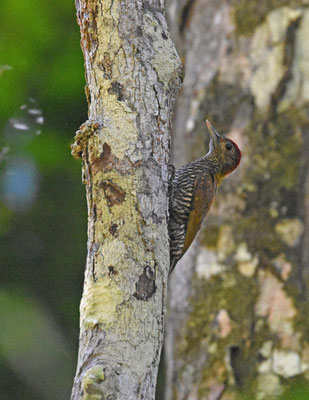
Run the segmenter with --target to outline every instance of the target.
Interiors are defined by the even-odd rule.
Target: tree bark
[[[164,307],[169,266],[169,258],[167,228],[167,191],[169,148],[169,132],[172,105],[180,85],[181,64],[169,35],[163,12],[163,1],[115,0],[77,0],[76,5],[81,34],[81,46],[84,54],[86,75],[86,92],[89,109],[89,120],[78,130],[72,152],[76,156],[82,156],[83,166],[83,177],[86,188],[88,207],[88,251],[83,295],[80,310],[80,343],[77,369],[71,399],[115,399],[119,400],[154,399],[157,372],[162,343]]]
[[[228,1],[202,0],[184,1],[168,0],[167,9],[172,34],[185,67],[185,78],[175,111],[175,130],[173,138],[173,158],[179,165],[205,154],[206,146],[204,121],[207,116],[219,132],[226,134],[239,144],[243,152],[242,162],[237,171],[223,181],[219,189],[216,201],[196,244],[177,266],[169,284],[169,309],[165,342],[167,366],[166,400],[221,399],[225,400],[238,399],[244,395],[251,399],[268,399],[278,397],[292,386],[308,385],[309,373],[309,344],[308,340],[309,212],[308,200],[309,176],[309,115],[308,111],[309,89],[308,57],[309,11],[305,1]]]

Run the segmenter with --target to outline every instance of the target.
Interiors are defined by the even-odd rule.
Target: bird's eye
[[[227,150],[231,150],[233,146],[232,145],[231,143],[227,143],[225,146],[225,147]]]

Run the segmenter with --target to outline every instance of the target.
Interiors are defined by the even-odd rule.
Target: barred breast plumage
[[[205,156],[186,165],[171,174],[169,189],[169,222],[168,227],[170,243],[170,272],[190,246],[201,226],[202,222],[209,210],[215,195],[217,187],[220,183],[224,176],[233,171],[240,163],[241,153],[237,145],[232,141],[224,136],[220,136],[212,125],[206,121],[210,137],[209,151]]]

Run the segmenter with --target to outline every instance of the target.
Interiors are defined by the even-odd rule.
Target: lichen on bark
[[[271,11],[285,7],[295,7],[295,8],[309,5],[308,0],[264,0],[258,2],[254,0],[231,0],[233,7],[233,16],[237,33],[240,35],[250,35],[254,32],[258,25],[262,24]]]
[[[163,335],[164,302],[167,284],[169,262],[167,228],[167,171],[171,109],[180,84],[181,64],[170,38],[163,14],[163,3],[159,1],[142,2],[135,1],[76,0],[78,21],[81,31],[81,46],[85,57],[86,91],[89,109],[89,120],[78,130],[72,151],[74,155],[82,157],[83,165],[83,180],[86,185],[88,209],[88,251],[85,274],[84,290],[81,305],[80,349],[76,375],[71,399],[153,399]]]
[[[213,209],[199,238],[200,247],[175,270],[174,279],[178,286],[171,293],[167,350],[173,361],[168,361],[167,399],[208,398],[227,400],[243,398],[258,399],[279,398],[297,378],[308,383],[309,374],[307,309],[308,273],[308,178],[308,109],[307,86],[309,82],[305,39],[308,26],[308,9],[299,2],[269,2],[249,2],[248,7],[256,7],[256,14],[246,27],[238,25],[246,7],[242,2],[230,2],[228,20],[224,19],[226,4],[196,1],[191,4],[190,16],[180,34],[187,41],[182,44],[187,73],[190,77],[203,76],[199,69],[212,55],[215,59],[208,66],[214,69],[207,74],[212,78],[189,87],[185,76],[184,85],[187,90],[177,104],[175,140],[191,149],[193,159],[204,145],[202,127],[205,116],[213,121],[219,132],[225,133],[238,143],[243,153],[242,163],[236,173],[221,184]],[[195,51],[192,58],[191,40],[204,41],[218,30],[222,36],[220,54],[210,46],[206,49],[206,56],[198,51],[199,43],[194,43]],[[203,25],[194,24],[200,18],[193,14],[204,9],[204,20],[212,14],[214,23],[209,22],[205,31]],[[189,283],[178,278],[189,267],[192,279]],[[179,144],[173,147],[177,155]],[[177,303],[183,304],[183,309],[176,307]]]

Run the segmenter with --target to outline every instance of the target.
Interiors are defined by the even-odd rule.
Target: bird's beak
[[[207,127],[210,137],[211,141],[215,147],[219,144],[220,140],[220,136],[219,134],[213,126],[209,121],[210,120],[206,120],[206,123]]]

